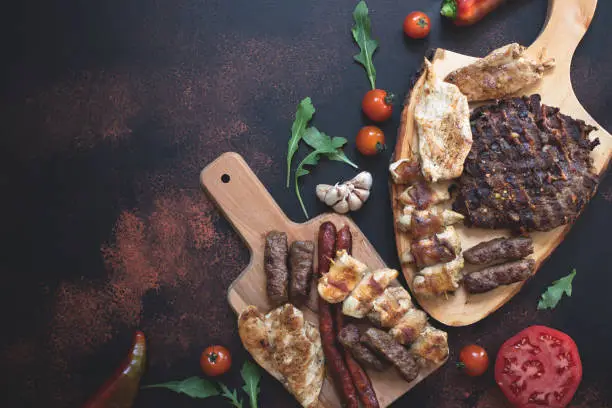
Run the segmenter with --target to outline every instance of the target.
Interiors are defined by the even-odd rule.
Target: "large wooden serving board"
[[[540,94],[543,103],[561,108],[561,112],[596,126],[600,129],[591,133],[591,138],[599,137],[601,144],[592,152],[595,172],[602,175],[607,168],[612,152],[612,136],[597,124],[578,101],[572,88],[570,77],[570,67],[574,51],[587,30],[595,11],[597,0],[550,0],[547,20],[542,32],[535,42],[528,48],[528,53],[536,58],[543,54],[547,57],[555,57],[556,67],[531,89],[521,90],[520,95]],[[464,326],[477,322],[492,313],[513,297],[521,288],[524,283],[511,284],[483,294],[472,295],[461,289],[454,294],[435,298],[417,297],[421,306],[435,319],[449,326]],[[540,267],[545,260],[561,242],[572,225],[565,225],[548,232],[538,232],[530,234],[534,240],[536,268]],[[416,95],[408,95],[403,113],[399,135],[406,135],[398,140],[393,160],[409,157],[410,147],[415,132],[413,114]],[[440,78],[444,78],[451,71],[474,62],[476,58],[441,49],[437,49],[432,61],[435,71]],[[509,231],[501,230],[469,229],[460,225],[458,229],[464,250],[480,242],[501,236],[509,236]],[[394,216],[396,220],[402,209],[397,199],[405,187],[392,185],[391,190]],[[409,237],[399,231],[396,226],[395,230],[398,253],[402,253],[410,246]],[[414,268],[404,264],[403,272],[410,286],[415,274]],[[415,86],[415,90],[423,79],[421,77]]]
[[[228,294],[228,302],[238,315],[247,305],[253,305],[266,312],[271,309],[266,293],[266,277],[263,269],[265,234],[272,230],[283,231],[287,233],[289,241],[300,240],[316,240],[319,227],[325,221],[332,221],[338,229],[348,224],[353,234],[353,255],[372,268],[384,268],[385,264],[371,244],[351,219],[337,214],[327,213],[301,224],[295,223],[289,220],[241,156],[236,153],[225,153],[210,164],[201,172],[201,184],[236,230],[250,249],[251,257],[250,263],[230,287]],[[438,365],[426,370],[422,370],[417,379],[409,383],[400,378],[393,368],[384,372],[368,371],[381,406],[386,407],[440,367]],[[333,386],[328,378],[324,383],[320,398],[322,408],[334,408],[342,406]],[[302,308],[307,318],[318,326],[315,302],[310,302],[310,306]]]

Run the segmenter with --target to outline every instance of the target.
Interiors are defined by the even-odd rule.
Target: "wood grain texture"
[[[572,57],[576,48],[587,30],[596,8],[597,0],[550,0],[547,20],[543,30],[537,39],[527,50],[530,55],[536,58],[542,55],[555,58],[557,66],[532,88],[523,90],[517,95],[541,94],[542,103],[560,108],[561,112],[600,128],[591,133],[591,138],[600,138],[601,144],[592,152],[595,173],[601,175],[606,171],[612,152],[612,136],[608,133],[587,113],[578,100],[571,85],[570,72]],[[450,326],[465,326],[481,320],[496,310],[512,298],[523,286],[523,282],[497,288],[484,294],[469,294],[462,288],[446,297],[429,298],[417,296],[420,305],[435,319]],[[402,115],[399,135],[406,135],[398,140],[394,154],[394,160],[410,157],[416,138],[413,116],[416,95],[408,95]],[[534,241],[536,271],[560,243],[572,226],[566,225],[547,232],[535,232],[530,234]],[[444,78],[451,71],[474,62],[476,58],[441,49],[437,49],[433,59],[434,70],[440,78]],[[508,230],[493,230],[469,228],[460,225],[457,229],[461,238],[463,251],[480,242],[497,237],[510,235]],[[398,217],[402,209],[397,199],[403,190],[403,186],[392,185],[390,189],[392,197],[394,219]],[[397,249],[399,254],[409,248],[410,242],[409,238],[395,227]],[[410,286],[416,271],[412,266],[402,265],[403,272]],[[420,85],[421,77],[415,85],[415,89]]]
[[[345,225],[349,225],[353,236],[353,252],[356,257],[372,268],[384,268],[385,264],[371,244],[351,219],[338,214],[328,213],[321,215],[302,224],[295,223],[288,219],[244,160],[236,153],[225,153],[210,164],[201,172],[201,184],[249,247],[251,259],[249,264],[228,289],[228,302],[238,315],[247,305],[254,305],[263,311],[268,311],[272,308],[267,299],[265,281],[265,274],[263,270],[265,234],[273,229],[286,232],[290,242],[296,240],[313,240],[316,244],[319,225],[327,220],[333,222],[338,229]],[[400,378],[393,368],[384,372],[368,371],[381,406],[386,407],[421,381],[442,365],[422,371],[417,379],[409,383]],[[324,383],[320,399],[322,408],[334,408],[342,406],[328,377]],[[315,297],[302,310],[310,321],[318,326]],[[317,295],[313,287],[312,297]]]

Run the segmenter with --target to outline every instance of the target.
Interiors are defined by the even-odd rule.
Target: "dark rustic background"
[[[229,346],[234,355],[234,369],[223,380],[233,387],[241,386],[238,370],[246,356],[237,335],[234,317],[225,300],[225,290],[249,260],[247,250],[198,187],[198,171],[222,152],[233,150],[243,155],[290,217],[300,222],[303,218],[292,190],[284,189],[286,144],[296,104],[302,97],[311,96],[317,108],[316,125],[330,134],[349,138],[348,155],[377,178],[370,201],[354,218],[390,266],[397,266],[386,177],[389,152],[371,160],[359,156],[354,148],[354,135],[365,122],[360,111],[360,99],[369,86],[362,68],[351,61],[356,49],[350,37],[352,2],[276,0],[133,0],[129,1],[27,0],[5,4],[0,25],[3,61],[0,67],[0,174],[2,234],[0,317],[0,407],[78,407],[113,371],[127,352],[134,329],[141,328],[148,335],[149,367],[142,383],[161,382],[199,374],[198,358],[203,347],[214,342]],[[494,356],[503,340],[532,323],[551,325],[572,335],[581,349],[585,376],[572,407],[612,407],[611,370],[612,363],[609,288],[612,183],[608,177],[563,244],[519,295],[491,317],[470,327],[449,330],[452,352],[450,362],[395,405],[428,408],[504,407],[490,372],[478,379],[467,378],[454,367],[458,349],[466,343],[479,342]],[[547,0],[517,0],[474,27],[457,29],[438,18],[439,0],[369,0],[374,31],[382,46],[375,56],[379,86],[404,96],[411,76],[429,47],[442,47],[478,56],[509,42],[532,43],[544,22]],[[612,131],[612,63],[610,25],[612,2],[601,0],[591,26],[573,61],[572,80],[579,99],[601,125]],[[577,269],[573,298],[564,300],[555,311],[535,311],[538,297],[548,284],[573,269]],[[137,408],[228,406],[221,400],[196,401],[161,390],[146,390],[138,396]],[[306,203],[313,213],[325,210],[311,194],[316,183],[335,181],[354,173],[340,163],[323,162],[303,183]],[[406,41],[400,28],[405,14],[419,8],[432,16],[433,32],[426,41]],[[265,375],[261,396],[261,407],[291,407],[297,405],[281,385]],[[399,117],[399,107],[384,128],[392,148]]]

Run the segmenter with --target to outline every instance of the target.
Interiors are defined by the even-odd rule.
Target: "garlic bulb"
[[[371,188],[373,180],[372,175],[368,172],[363,171],[352,179],[341,183],[337,183],[334,185],[320,184],[316,186],[316,194],[319,200],[331,207],[335,211],[342,214],[360,209],[365,201],[369,198]]]

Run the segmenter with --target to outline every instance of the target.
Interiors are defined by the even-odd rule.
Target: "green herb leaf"
[[[292,159],[299,146],[299,144],[308,123],[312,118],[315,112],[315,110],[310,97],[305,97],[298,105],[291,131],[292,133],[291,137],[288,143],[287,166],[287,172],[286,187],[288,188],[290,184],[290,176]]]
[[[295,187],[296,195],[303,211],[308,220],[309,216],[304,204],[300,193],[298,181],[299,177],[310,174],[310,171],[303,167],[307,165],[314,166],[318,164],[321,152],[317,150],[315,150],[305,157],[302,161],[298,166],[295,173]]]
[[[553,309],[555,308],[561,299],[564,293],[571,298],[572,292],[572,282],[576,274],[576,270],[574,268],[573,271],[568,275],[556,281],[554,281],[552,285],[548,287],[547,291],[543,293],[537,307],[538,310]]]
[[[237,408],[243,408],[242,403],[242,399],[239,399],[236,390],[230,391],[227,386],[226,386],[222,383],[218,382],[220,388],[221,388],[222,392],[220,395],[229,400],[232,405]]]
[[[354,56],[355,61],[359,62],[366,70],[372,89],[375,89],[376,71],[372,61],[373,55],[378,46],[378,42],[371,38],[371,23],[368,14],[368,9],[366,3],[362,0],[357,5],[353,13],[355,24],[352,29],[353,38],[360,48],[360,53]]]
[[[336,147],[336,151],[331,153],[322,153],[330,160],[343,162],[357,169],[358,167],[355,163],[348,159],[348,157],[343,152],[342,148],[347,142],[346,138],[338,137],[331,138],[326,134],[314,127],[310,127],[304,132],[303,139],[309,146],[316,150],[326,150],[330,145]]]
[[[184,394],[192,398],[201,399],[219,395],[219,392],[213,383],[199,377],[191,377],[181,381],[174,381],[163,383],[144,386],[142,387],[143,389],[150,388],[163,388],[171,390],[175,392]]]
[[[257,398],[260,390],[259,388],[259,384],[261,377],[261,373],[257,365],[247,360],[244,364],[240,372],[245,384],[242,389],[249,395],[250,404],[251,408],[257,408]]]
[[[441,8],[440,14],[448,18],[453,20],[456,19],[457,15],[457,4],[456,0],[444,0],[444,1]]]

